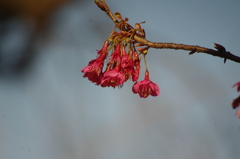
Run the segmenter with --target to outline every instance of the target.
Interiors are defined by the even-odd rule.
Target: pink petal
[[[152,89],[152,91],[151,95],[154,96],[158,96],[160,94],[160,90],[157,84],[155,83],[151,83],[151,85],[150,85]]]
[[[132,92],[136,94],[137,93],[139,92],[139,87],[140,81],[139,81],[135,83],[132,88]]]

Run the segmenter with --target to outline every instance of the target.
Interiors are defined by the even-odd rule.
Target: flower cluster
[[[132,37],[136,34],[143,37],[145,36],[145,32],[138,23],[135,25],[136,29],[127,23],[128,19],[127,18],[123,20],[120,14],[116,12],[115,17],[120,20],[111,33],[109,37],[104,43],[102,48],[97,53],[96,59],[91,60],[86,67],[85,67],[80,71],[84,73],[83,77],[88,78],[89,80],[97,85],[104,87],[119,87],[123,86],[124,82],[130,79],[135,83],[132,88],[133,93],[138,93],[141,98],[145,98],[150,95],[155,96],[159,95],[160,91],[158,85],[152,82],[149,78],[149,72],[146,63],[146,55],[149,48],[147,47],[135,48],[143,45],[139,44],[136,44]],[[139,76],[140,70],[140,63],[143,55],[146,68],[145,75],[145,79],[142,81],[137,81]],[[117,27],[120,31],[118,33],[116,30]],[[106,66],[104,66],[106,60]]]
[[[235,109],[240,107],[240,96],[237,97],[237,98],[233,100],[232,105],[233,108]],[[237,87],[237,92],[240,92],[240,81],[238,82],[234,85],[231,87]],[[238,117],[240,120],[240,109],[238,109],[237,112]]]

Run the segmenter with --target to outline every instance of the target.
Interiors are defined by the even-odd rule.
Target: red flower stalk
[[[237,87],[237,92],[240,92],[240,81],[238,82],[231,87]]]
[[[124,74],[119,71],[120,69],[120,65],[118,65],[113,69],[108,71],[108,70],[104,73],[101,81],[101,86],[104,87],[110,87],[110,86],[115,88],[115,87],[120,85],[124,83],[125,82],[125,78]]]
[[[133,85],[132,89],[133,93],[138,93],[141,98],[146,98],[150,95],[154,96],[158,96],[160,92],[158,85],[154,83],[151,81],[150,81],[149,77],[149,73],[146,69],[145,75],[145,79],[142,81],[138,81]]]

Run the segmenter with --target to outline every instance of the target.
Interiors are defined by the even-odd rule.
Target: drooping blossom
[[[110,87],[110,86],[115,88],[117,86],[122,85],[125,81],[125,77],[123,73],[121,72],[120,71],[120,67],[118,64],[114,69],[110,70],[106,70],[103,75],[101,81],[101,86],[104,87]]]
[[[129,54],[126,53],[125,47],[122,47],[122,51],[121,54],[122,52],[121,68],[122,73],[125,75],[125,81],[127,81],[133,73],[134,71],[134,64],[132,56],[132,50],[129,51]]]
[[[97,58],[90,61],[88,65],[80,71],[84,73],[83,77],[86,78],[86,77],[91,81],[97,85],[99,85],[101,83],[102,69],[104,65],[104,61],[107,56],[108,53],[107,52],[106,53],[107,49],[108,42],[105,42],[104,45],[100,51],[98,51],[98,53]]]
[[[102,46],[101,51],[100,49],[97,53],[97,58],[103,54],[106,54],[107,52],[108,47],[109,45],[109,41],[107,41],[109,40],[105,41],[103,47]]]
[[[139,75],[140,71],[140,62],[138,54],[135,50],[134,52],[134,56],[133,60],[135,68],[132,74],[132,80],[133,82],[138,80]]]
[[[115,48],[114,52],[112,53],[109,59],[108,64],[109,66],[110,64],[113,69],[116,65],[121,63],[121,47],[120,49],[121,45],[120,43],[116,45]]]
[[[149,77],[149,73],[147,70],[145,73],[145,79],[142,81],[138,81],[133,85],[132,89],[133,93],[138,93],[141,98],[146,98],[150,95],[154,96],[158,96],[160,92],[159,88],[157,84],[152,82],[153,81],[150,81]]]
[[[83,77],[86,78],[86,77],[91,81],[94,83],[96,83],[98,85],[100,84],[101,80],[102,69],[104,64],[104,61],[100,58],[92,60],[91,60],[88,65],[88,66],[85,67],[80,71],[84,73]]]

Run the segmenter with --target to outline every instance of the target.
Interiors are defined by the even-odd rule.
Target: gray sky
[[[239,64],[229,61],[224,64],[223,59],[205,54],[197,53],[191,56],[185,51],[150,49],[147,58],[151,80],[159,85],[161,91],[159,96],[142,99],[137,95],[132,93],[132,82],[127,82],[121,89],[103,88],[96,86],[82,76],[81,69],[87,65],[90,60],[95,58],[96,50],[100,49],[114,26],[109,18],[91,1],[89,1],[80,5],[76,2],[69,4],[57,12],[52,18],[51,28],[47,39],[40,39],[37,46],[38,55],[28,73],[22,78],[12,79],[0,77],[0,159],[7,159],[104,159],[157,159],[161,158],[182,159],[207,159],[211,158],[224,159],[239,159],[240,153],[240,122],[235,115],[235,111],[231,107],[231,101],[239,95],[231,86],[240,80]],[[127,16],[132,24],[139,22],[146,21],[142,26],[145,30],[148,40],[158,42],[174,42],[213,48],[215,43],[222,44],[229,51],[239,56],[240,1],[234,0],[215,0],[188,1],[168,0],[130,1],[122,0],[120,1],[106,1],[113,12],[119,11],[123,17]]]

